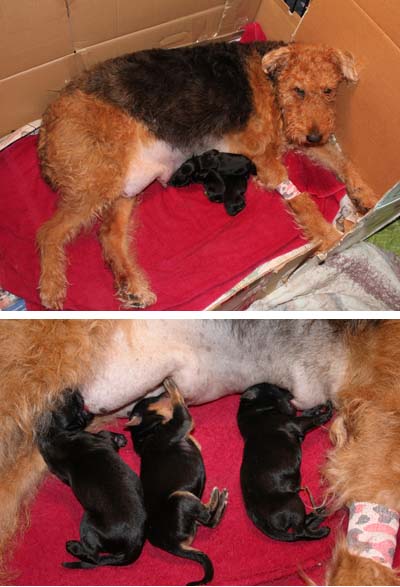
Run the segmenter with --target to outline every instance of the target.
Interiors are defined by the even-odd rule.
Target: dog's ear
[[[130,418],[126,425],[127,427],[140,425],[139,424],[142,422],[142,417],[138,415],[135,415]]]
[[[354,57],[348,52],[335,49],[334,52],[334,58],[339,67],[344,79],[351,82],[357,82],[359,78],[356,68]]]
[[[283,66],[288,62],[291,52],[290,46],[284,46],[268,52],[264,55],[262,59],[262,68],[264,72],[273,77],[279,68]]]

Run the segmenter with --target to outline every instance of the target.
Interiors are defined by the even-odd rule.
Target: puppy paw
[[[116,433],[112,433],[112,438],[115,445],[119,448],[125,447],[127,445],[127,441],[126,437],[122,434]]]
[[[214,488],[211,496],[210,503],[213,498],[213,493],[216,492],[217,499],[213,509],[210,508],[211,517],[210,521],[209,526],[213,528],[217,526],[220,521],[225,510],[228,502],[228,493],[227,489],[223,489],[221,493],[217,488]],[[214,499],[215,502],[215,496]]]
[[[66,548],[67,552],[76,557],[81,553],[82,549],[81,545],[79,541],[78,541],[71,540],[66,542]]]

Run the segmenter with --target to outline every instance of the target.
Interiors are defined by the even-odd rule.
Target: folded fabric
[[[349,249],[329,257],[324,264],[319,264],[315,258],[308,261],[285,282],[267,297],[252,304],[248,309],[256,311],[264,310],[289,311],[315,310],[332,311],[352,310],[357,311],[379,311],[400,310],[400,258],[393,253],[386,252],[371,244],[358,242]]]

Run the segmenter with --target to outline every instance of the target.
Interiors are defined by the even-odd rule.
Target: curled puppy
[[[147,398],[139,402],[132,411],[128,425],[131,431],[134,448],[141,458],[141,479],[143,484],[145,504],[148,516],[148,528],[147,537],[152,544],[175,555],[197,561],[203,566],[204,574],[202,579],[187,584],[194,585],[205,584],[212,580],[214,571],[211,561],[207,555],[191,546],[198,523],[213,528],[219,523],[227,503],[227,491],[214,488],[207,504],[201,502],[205,481],[205,470],[199,446],[190,434],[193,426],[193,421],[176,386],[170,377],[163,382],[167,391],[157,397]]]
[[[125,435],[104,431],[94,434],[83,431],[93,418],[93,414],[84,410],[83,398],[78,391],[66,390],[61,408],[44,416],[38,431],[38,447],[51,472],[70,487],[85,510],[80,527],[80,541],[67,541],[66,550],[81,561],[63,563],[64,567],[84,569],[108,565],[126,565],[134,562],[141,553],[145,538],[145,525],[146,517],[141,484],[139,478],[117,454],[119,448],[126,445]]]
[[[250,387],[241,397],[238,413],[238,425],[245,442],[240,475],[242,492],[248,516],[261,531],[270,537],[278,540],[287,541],[320,539],[328,535],[329,527],[318,527],[324,519],[321,509],[306,515],[305,507],[298,494],[300,486],[301,442],[308,431],[328,421],[332,414],[332,408],[329,403],[305,412],[300,416],[296,416],[296,409],[291,403],[292,395],[288,391],[273,385],[265,383]]]
[[[198,156],[194,156],[185,162],[172,176],[169,181],[169,185],[180,187],[186,186],[192,183],[199,183],[203,185],[208,199],[213,202],[223,203],[228,214],[233,216],[240,212],[245,206],[245,194],[249,177],[256,174],[256,166],[246,157],[238,154],[222,153],[214,149],[206,152]]]

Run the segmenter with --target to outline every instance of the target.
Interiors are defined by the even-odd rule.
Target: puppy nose
[[[311,143],[318,143],[320,142],[322,138],[322,134],[315,130],[312,130],[306,137],[308,142]]]

